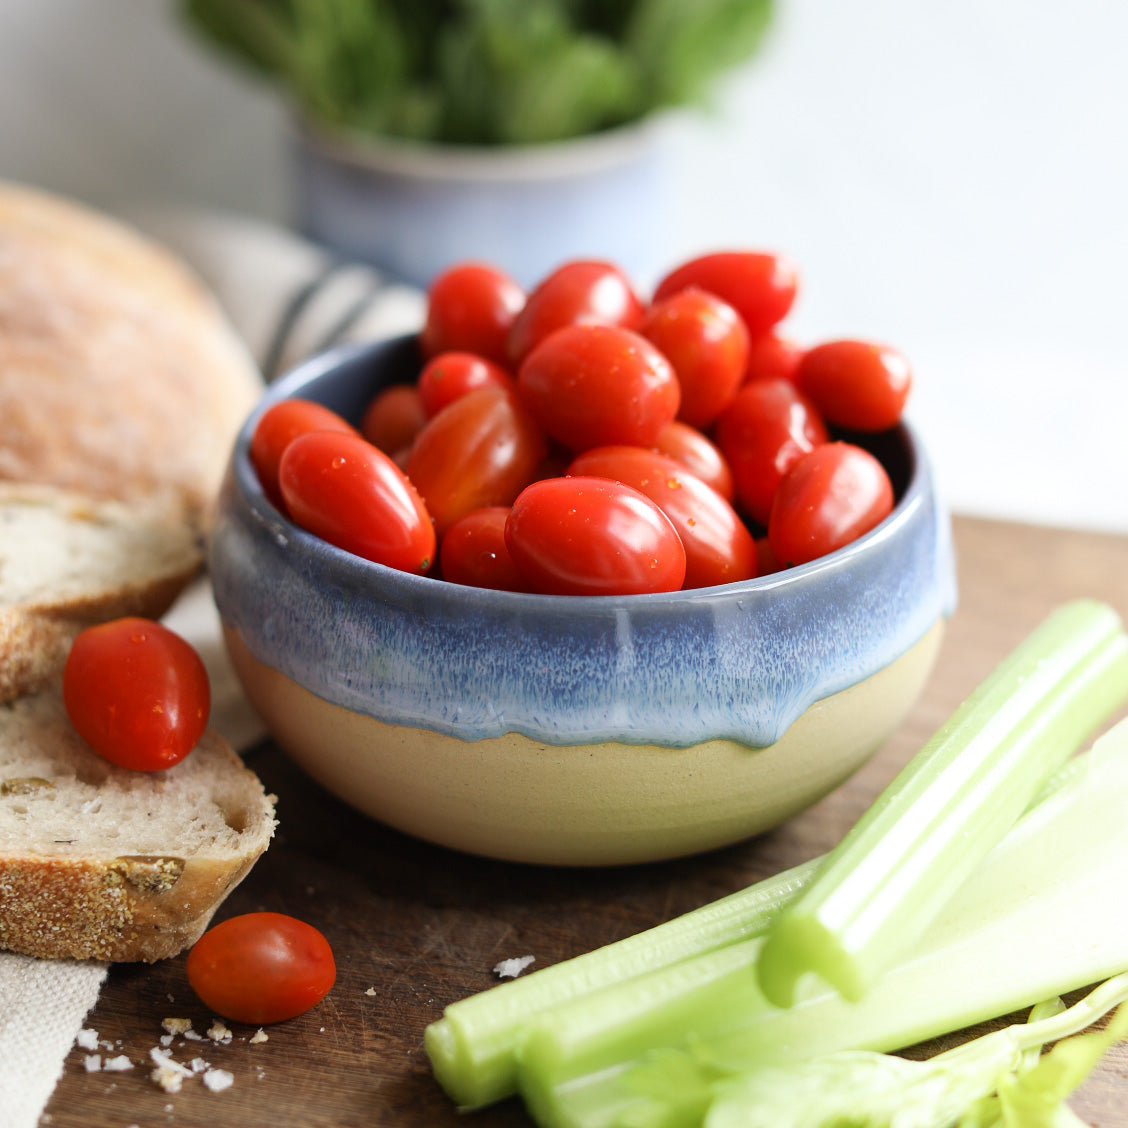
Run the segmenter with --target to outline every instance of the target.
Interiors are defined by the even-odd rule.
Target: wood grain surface
[[[86,1072],[83,1050],[73,1049],[42,1121],[53,1128],[154,1128],[159,1125],[219,1128],[529,1128],[530,1122],[515,1100],[471,1115],[456,1113],[432,1079],[421,1043],[423,1029],[447,1003],[495,984],[492,967],[503,958],[534,954],[538,968],[643,929],[830,848],[907,758],[1012,647],[1061,601],[1084,595],[1109,600],[1128,618],[1128,538],[963,519],[955,521],[961,597],[933,677],[906,722],[865,769],[813,809],[759,839],[697,858],[639,867],[591,871],[539,869],[481,860],[413,841],[357,815],[304,778],[269,743],[252,750],[247,759],[279,797],[280,834],[268,853],[220,911],[219,918],[261,908],[291,913],[322,928],[338,956],[338,980],[330,996],[306,1016],[268,1029],[268,1041],[251,1044],[253,1029],[234,1026],[231,1044],[176,1042],[171,1049],[180,1062],[198,1056],[235,1077],[231,1088],[214,1094],[194,1077],[176,1094],[165,1093],[149,1078],[148,1051],[159,1044],[163,1017],[190,1017],[197,1031],[206,1031],[213,1017],[193,998],[180,958],[157,965],[114,967],[87,1024],[138,1065],[127,1073]],[[1089,1125],[1128,1128],[1128,1047],[1113,1052],[1073,1100],[1073,1108]]]

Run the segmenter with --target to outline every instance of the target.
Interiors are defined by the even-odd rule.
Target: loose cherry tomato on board
[[[772,379],[781,378],[795,382],[799,363],[805,353],[803,347],[791,340],[769,331],[752,339],[750,344],[745,377],[746,382],[762,379]]]
[[[461,585],[508,591],[523,591],[527,588],[511,558],[503,535],[510,508],[498,506],[471,511],[453,523],[444,535],[440,548],[440,563],[443,580]]]
[[[499,363],[506,362],[508,336],[515,317],[525,303],[525,294],[520,285],[502,271],[481,263],[462,263],[452,267],[437,277],[429,287],[424,325],[420,335],[420,348],[426,359],[447,351],[467,351]]]
[[[426,363],[420,373],[416,384],[426,416],[432,417],[445,407],[467,393],[482,387],[499,387],[511,392],[516,390],[516,382],[507,370],[495,363],[471,353],[454,351],[440,354]]]
[[[301,399],[291,399],[278,402],[265,411],[256,426],[251,438],[249,456],[259,481],[268,497],[276,506],[280,504],[281,498],[278,486],[278,469],[284,449],[298,435],[317,430],[325,430],[356,434],[356,429],[334,411],[318,403]]]
[[[681,290],[694,286],[716,295],[734,308],[743,320],[750,335],[755,337],[769,330],[784,318],[793,305],[798,287],[798,273],[790,260],[778,254],[746,251],[728,251],[706,254],[684,263],[662,279],[654,291],[653,301],[658,302]]]
[[[579,476],[541,480],[527,487],[514,502],[504,533],[513,561],[531,589],[544,594],[579,595],[628,595],[680,590],[686,566],[685,548],[670,521],[655,504],[634,488],[609,480]]]
[[[196,747],[206,727],[210,710],[210,687],[207,672],[196,650],[186,641],[157,622],[129,616],[88,628],[76,637],[65,663],[62,688],[65,707],[73,727],[95,753],[117,766],[142,771],[156,771],[174,767]]]
[[[783,476],[798,459],[828,438],[826,427],[813,404],[789,380],[761,380],[744,385],[717,421],[713,434],[732,471],[737,504],[749,517],[762,526],[767,525],[774,495]]]
[[[424,500],[433,521],[436,535],[441,539],[455,520],[477,508],[508,505],[534,478],[548,450],[544,434],[531,413],[516,396],[498,388],[480,388],[451,403],[430,420],[417,437],[407,461],[406,472]]]
[[[622,444],[650,446],[664,427],[675,418],[680,401],[680,390],[674,370],[664,355],[643,337],[623,327],[599,325],[574,325],[555,331],[531,352],[517,373],[519,391],[546,432],[575,453],[599,445]]]
[[[842,548],[875,527],[891,512],[894,499],[892,485],[881,463],[867,451],[847,442],[831,442],[815,448],[795,463],[781,482],[774,501],[768,526],[768,537],[772,555],[784,566],[800,565]]]
[[[732,502],[735,494],[731,470],[719,449],[705,434],[683,422],[674,420],[663,428],[652,445],[653,449],[676,460],[709,485],[727,501]]]
[[[742,320],[733,308],[716,296],[695,288],[688,288],[655,303],[648,311],[640,329],[641,334],[653,343],[671,363],[678,378],[681,395],[678,418],[700,429],[709,426],[729,402],[744,379],[748,360],[749,335]]]
[[[418,432],[427,420],[428,414],[424,408],[418,388],[414,385],[393,385],[380,390],[367,405],[360,422],[360,433],[370,442],[386,454],[394,457],[410,446]]]
[[[430,517],[414,486],[388,456],[358,435],[316,432],[297,437],[286,449],[280,467],[280,489],[293,522],[339,548],[369,560],[407,572],[424,573],[432,566],[437,542]]]
[[[757,571],[755,542],[751,534],[730,505],[711,488],[673,459],[639,447],[613,446],[592,449],[578,456],[569,469],[570,475],[607,478],[633,487],[653,501],[671,521],[683,544],[687,561],[683,588],[700,588],[752,578]]]
[[[325,937],[311,925],[287,915],[273,912],[255,912],[227,919],[207,930],[190,950],[186,962],[186,974],[193,991],[212,1012],[228,1020],[252,1024],[270,1024],[286,1021],[305,1013],[323,999],[336,982],[336,966],[332,951]]]
[[[578,260],[564,264],[549,275],[533,290],[513,324],[508,341],[508,356],[512,367],[517,368],[533,349],[552,332],[565,326],[583,324],[615,325],[636,330],[641,324],[645,309],[625,273],[612,264],[600,261]]]
[[[911,373],[907,360],[896,350],[883,345],[854,340],[838,340],[817,345],[806,352],[797,369],[796,382],[817,406],[824,419],[832,425],[859,432],[878,432],[892,427],[899,422],[911,385]]]

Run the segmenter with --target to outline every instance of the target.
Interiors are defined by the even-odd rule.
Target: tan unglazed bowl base
[[[537,864],[597,866],[655,861],[693,854],[741,841],[777,825],[816,802],[856,771],[895,730],[921,691],[937,657],[944,627],[941,618],[913,648],[874,675],[809,707],[776,744],[756,750],[729,740],[714,740],[686,749],[612,743],[557,747],[514,734],[468,742],[420,728],[390,725],[326,702],[252,656],[234,630],[224,628],[229,654],[250,700],[282,749],[307,773],[343,801],[387,825],[442,846],[498,859]]]

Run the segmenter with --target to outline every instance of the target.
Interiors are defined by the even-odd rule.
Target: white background
[[[944,493],[957,511],[1128,533],[1128,354],[1125,341],[1128,247],[1128,6],[1120,0],[782,0],[770,44],[753,66],[725,85],[711,111],[675,125],[677,229],[657,234],[671,258],[718,247],[753,246],[784,250],[799,262],[805,286],[790,323],[805,341],[848,334],[882,339],[905,350],[917,371],[910,415],[925,434]],[[59,190],[115,212],[154,202],[207,205],[284,223],[291,218],[285,114],[276,99],[206,52],[179,26],[171,0],[0,0],[0,175]]]

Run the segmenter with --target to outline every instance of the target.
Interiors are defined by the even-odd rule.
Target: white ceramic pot
[[[613,261],[641,284],[649,283],[663,263],[662,246],[668,220],[663,156],[667,129],[656,121],[569,141],[526,147],[462,147],[357,139],[301,127],[295,132],[299,223],[305,234],[338,253],[370,263],[407,282],[425,287],[439,272],[456,262],[478,260],[503,268],[528,289],[567,258],[590,257]]]

